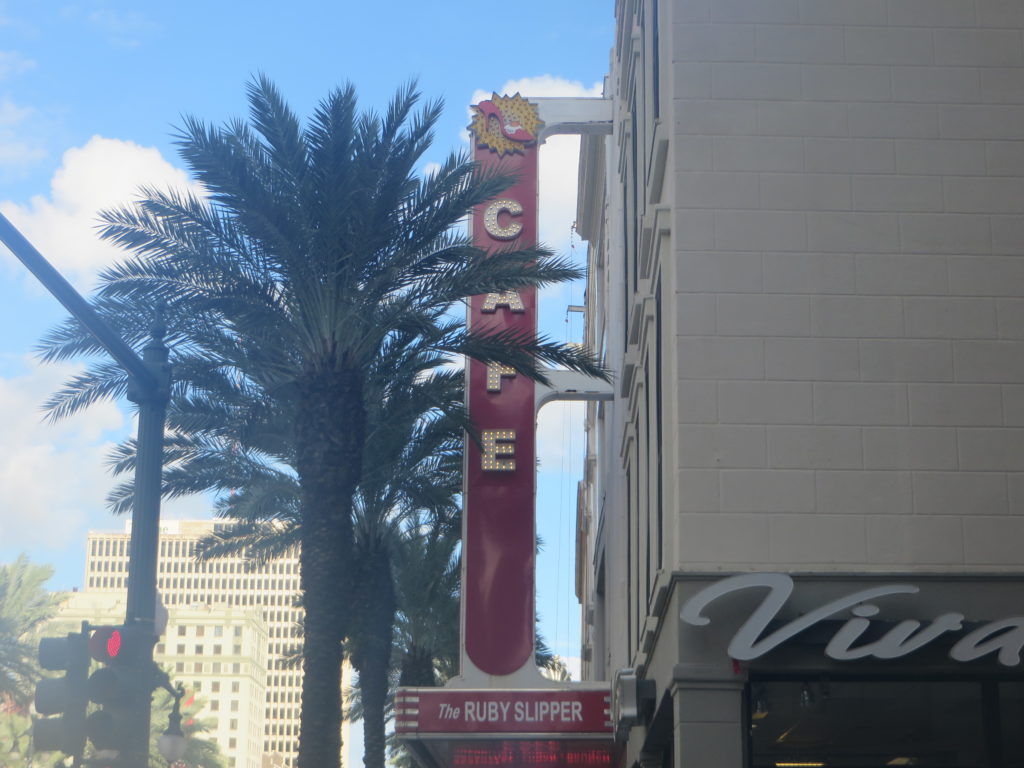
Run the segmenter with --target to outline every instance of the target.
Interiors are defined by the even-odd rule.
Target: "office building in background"
[[[156,658],[180,682],[208,702],[201,716],[217,720],[214,736],[227,756],[235,758],[235,768],[293,764],[298,748],[302,670],[295,659],[302,649],[302,609],[296,604],[300,591],[298,551],[293,551],[261,565],[247,560],[244,553],[207,560],[196,560],[197,545],[203,537],[231,525],[230,521],[165,521],[161,523],[157,583],[158,592],[169,614],[168,630],[156,648]],[[84,594],[73,595],[74,603],[101,596],[125,599],[130,529],[123,532],[92,532],[88,535]],[[346,731],[344,763],[348,764]]]

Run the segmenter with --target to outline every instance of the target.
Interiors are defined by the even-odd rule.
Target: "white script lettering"
[[[919,593],[919,588],[909,584],[890,584],[858,591],[809,611],[763,637],[769,625],[776,618],[794,590],[794,582],[788,575],[773,573],[735,575],[705,588],[689,599],[681,609],[680,620],[694,626],[705,626],[711,622],[702,612],[712,602],[730,593],[753,588],[769,589],[768,593],[732,638],[727,649],[730,657],[739,660],[756,659],[816,624],[848,610],[853,614],[835,633],[825,648],[825,655],[838,661],[872,657],[883,659],[900,658],[920,649],[946,633],[962,630],[964,615],[956,612],[943,613],[926,626],[921,621],[910,619],[899,622],[877,640],[855,646],[871,625],[871,619],[881,611],[871,602],[885,596]],[[1007,667],[1020,664],[1024,638],[1024,617],[1013,617],[986,624],[970,632],[954,645],[949,654],[955,661],[971,661],[997,651],[998,661]]]

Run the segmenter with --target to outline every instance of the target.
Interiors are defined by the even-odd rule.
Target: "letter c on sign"
[[[523,206],[515,200],[507,199],[499,199],[490,203],[486,208],[484,214],[484,228],[490,236],[499,240],[511,240],[516,238],[522,230],[523,226],[520,222],[514,221],[503,227],[499,223],[498,218],[500,213],[504,212],[512,216],[520,216],[523,212]]]

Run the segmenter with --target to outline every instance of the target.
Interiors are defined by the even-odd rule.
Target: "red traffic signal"
[[[121,655],[123,644],[123,627],[113,626],[104,626],[96,628],[89,640],[89,651],[92,658],[101,663],[107,663],[117,660]]]
[[[105,626],[93,627],[89,642],[89,650],[91,657],[102,664],[119,665],[127,665],[151,658],[151,652],[156,639],[151,626],[140,624],[127,624],[118,626]]]
[[[121,752],[131,747],[133,719],[139,708],[148,706],[149,696],[154,686],[154,666],[151,659],[152,648],[156,639],[151,624],[129,623],[124,625],[92,627],[88,643],[89,655],[102,665],[89,676],[86,687],[88,699],[102,707],[90,714],[85,724],[86,735],[96,750],[111,750]]]

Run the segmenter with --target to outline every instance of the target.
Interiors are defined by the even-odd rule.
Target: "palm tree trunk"
[[[379,547],[370,542],[356,562],[355,587],[359,604],[361,636],[355,644],[356,650],[351,659],[359,674],[359,684],[363,708],[364,768],[384,768],[386,759],[385,715],[388,696],[390,664],[396,607],[395,591],[389,553],[386,545],[378,542]]]
[[[304,523],[300,558],[305,616],[304,625],[302,699],[298,761],[299,768],[333,768],[339,765],[341,744],[340,732],[341,716],[341,678],[342,646],[338,636],[345,632],[347,621],[339,600],[346,594],[344,570],[331,562],[336,557],[327,526],[313,525],[308,520]]]
[[[411,644],[405,651],[402,661],[399,682],[399,687],[431,687],[436,685],[433,655],[429,649]]]
[[[298,768],[337,768],[340,764],[342,643],[348,631],[352,588],[351,560],[353,547],[352,498],[360,477],[365,418],[360,379],[355,374],[328,372],[308,377],[300,383],[300,406],[296,415],[296,465],[301,490],[302,518],[300,563],[304,613],[303,673]]]

